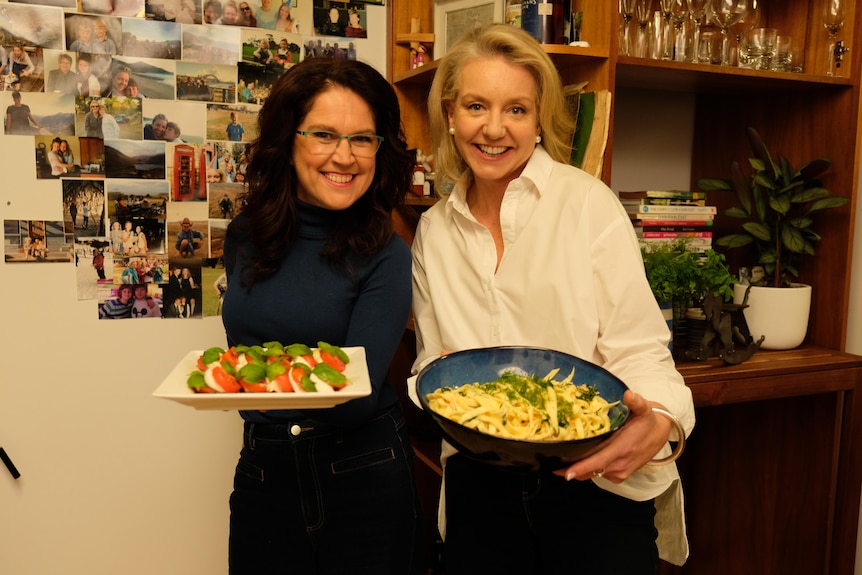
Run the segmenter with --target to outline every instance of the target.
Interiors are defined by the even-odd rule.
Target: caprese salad
[[[320,341],[315,349],[303,344],[283,345],[279,342],[274,341],[254,346],[238,345],[225,349],[218,347],[209,348],[202,353],[197,362],[197,369],[190,374],[187,380],[188,385],[195,393],[218,393],[305,392],[315,392],[319,389],[340,390],[351,383],[343,372],[351,358],[339,347]]]

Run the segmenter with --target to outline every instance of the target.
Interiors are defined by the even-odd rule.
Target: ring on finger
[[[600,469],[592,472],[592,476],[596,478],[602,478],[605,471],[605,468],[603,467]]]

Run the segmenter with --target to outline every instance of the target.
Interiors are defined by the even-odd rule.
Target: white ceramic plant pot
[[[811,285],[793,284],[792,287],[781,288],[752,286],[748,300],[748,306],[743,312],[751,335],[756,342],[762,334],[765,338],[761,346],[762,349],[779,350],[793,349],[802,343],[807,332],[812,290]],[[734,289],[734,304],[742,304],[747,285],[735,284]]]

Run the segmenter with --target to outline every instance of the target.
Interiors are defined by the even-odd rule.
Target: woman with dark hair
[[[399,104],[391,85],[375,70],[362,62],[310,59],[293,67],[276,82],[258,117],[259,137],[250,145],[242,212],[229,223],[223,252],[228,281],[222,311],[228,344],[260,344],[273,340],[317,346],[317,341],[364,348],[373,393],[329,409],[278,411],[242,411],[244,440],[231,495],[230,573],[338,573],[413,574],[422,527],[414,480],[413,453],[394,387],[387,371],[405,328],[411,304],[409,247],[393,231],[391,214],[411,185],[412,160],[402,133]]]

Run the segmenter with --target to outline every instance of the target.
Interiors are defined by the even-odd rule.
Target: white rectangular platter
[[[197,361],[203,352],[202,350],[191,351],[181,360],[153,393],[154,397],[171,400],[202,410],[264,410],[329,408],[356,398],[371,395],[371,384],[368,372],[364,347],[346,347],[342,349],[350,359],[344,373],[351,383],[340,390],[328,389],[319,389],[315,392],[227,393],[196,393],[187,386],[187,379],[190,373],[197,369]]]

